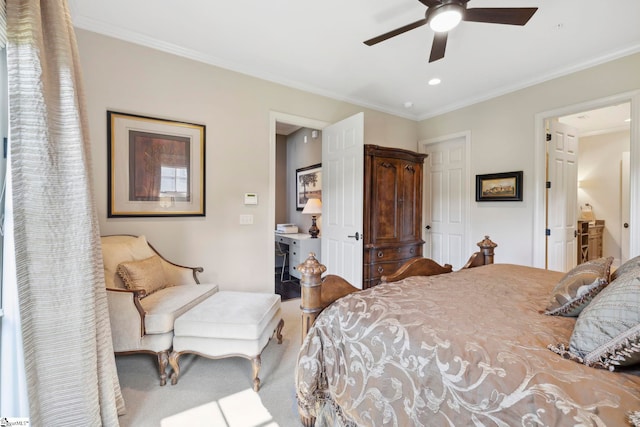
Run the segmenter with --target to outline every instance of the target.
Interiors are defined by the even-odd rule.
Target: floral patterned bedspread
[[[548,344],[568,343],[576,319],[542,315],[554,285],[562,277],[561,273],[515,265],[495,264],[437,276],[408,278],[400,282],[382,285],[341,298],[321,313],[303,343],[298,357],[296,380],[298,403],[302,412],[318,418],[318,425],[377,426],[626,426],[628,411],[640,411],[640,371],[614,372],[589,367],[567,360],[547,349]]]

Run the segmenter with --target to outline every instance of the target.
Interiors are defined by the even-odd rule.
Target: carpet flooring
[[[151,355],[140,354],[115,357],[118,373],[127,411],[119,420],[122,427],[184,427],[287,427],[300,426],[295,396],[294,374],[297,355],[301,342],[299,299],[283,299],[282,308],[284,323],[282,345],[273,338],[262,353],[262,364],[260,372],[261,387],[258,393],[252,392],[251,363],[247,358],[235,357],[215,360],[193,355],[182,356],[180,360],[181,373],[177,385],[171,385],[170,380],[164,388],[159,385],[156,358]]]

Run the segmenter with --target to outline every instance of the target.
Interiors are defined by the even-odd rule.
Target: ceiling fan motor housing
[[[433,31],[438,32],[445,32],[455,28],[462,19],[463,16],[466,9],[466,1],[452,0],[443,0],[441,4],[426,9],[425,18]]]

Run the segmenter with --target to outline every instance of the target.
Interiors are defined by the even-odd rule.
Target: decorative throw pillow
[[[612,370],[618,366],[627,366],[640,363],[640,276],[635,272],[631,271],[619,276],[600,293],[593,300],[582,312],[577,319],[570,341],[568,350],[562,346],[548,347],[555,352],[586,365],[606,368]]]
[[[147,295],[164,288],[168,285],[160,257],[157,255],[138,261],[121,262],[118,266],[117,271],[128,290],[144,290]]]
[[[117,272],[117,268],[120,263],[124,262],[144,259],[153,256],[155,253],[148,244],[144,235],[136,237],[130,236],[117,235],[115,236],[102,236],[101,241],[106,288],[126,288]]]
[[[628,260],[619,267],[613,272],[611,274],[611,281],[615,280],[618,277],[625,274],[630,271],[636,270],[640,270],[640,255]]]
[[[545,314],[577,317],[580,313],[599,292],[606,287],[609,282],[609,275],[611,263],[613,262],[613,257],[608,257],[589,261],[575,267],[564,276],[553,289],[548,306],[546,307]]]

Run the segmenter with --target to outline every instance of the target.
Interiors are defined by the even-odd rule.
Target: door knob
[[[624,228],[629,228],[629,224],[625,222],[623,225]]]
[[[346,237],[351,238],[355,238],[356,242],[357,241],[360,239],[360,235],[357,231],[355,234],[356,235],[350,235]]]
[[[429,226],[428,224],[425,228],[428,230],[432,229],[431,228],[430,224]]]

